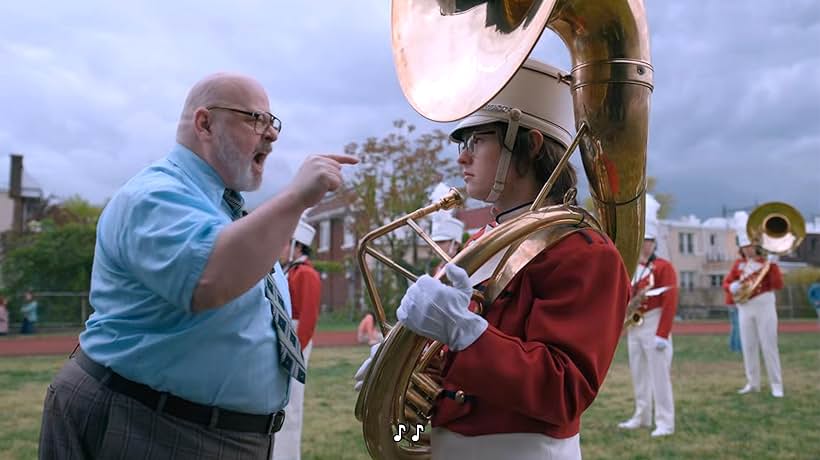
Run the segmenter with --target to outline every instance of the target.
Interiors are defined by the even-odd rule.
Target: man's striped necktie
[[[299,341],[295,333],[290,317],[285,309],[284,302],[271,273],[265,277],[265,294],[270,303],[273,318],[272,325],[275,329],[279,344],[279,353],[280,363],[291,376],[301,383],[305,383],[306,377],[306,371]],[[247,211],[243,210],[244,200],[239,192],[226,188],[222,197],[231,210],[233,221],[247,215]]]

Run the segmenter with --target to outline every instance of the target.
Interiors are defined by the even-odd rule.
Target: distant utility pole
[[[23,229],[23,208],[22,185],[23,156],[19,154],[10,154],[10,163],[9,196],[13,201],[13,210],[12,231],[18,233],[22,233]]]

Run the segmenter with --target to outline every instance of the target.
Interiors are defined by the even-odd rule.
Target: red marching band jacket
[[[655,280],[652,289],[666,287],[671,287],[660,295],[646,297],[639,310],[645,313],[652,310],[662,308],[661,316],[657,330],[656,336],[668,339],[673,323],[678,304],[679,292],[678,282],[676,273],[671,263],[665,259],[656,257],[651,263],[652,272],[641,278],[633,288],[633,295],[646,286],[650,279]]]
[[[630,289],[630,280],[618,251],[608,237],[589,228],[568,236],[548,250],[541,252],[516,276],[484,313],[490,327],[471,345],[460,352],[447,351],[441,373],[444,392],[437,403],[431,424],[467,436],[507,433],[540,433],[556,438],[567,438],[579,433],[581,415],[596,397],[609,368],[620,336]],[[452,397],[460,391],[467,396],[463,399]],[[471,241],[479,237],[484,232],[478,232]]]
[[[751,299],[765,292],[778,290],[784,287],[781,271],[776,263],[771,262],[769,270],[753,293]],[[734,263],[730,271],[724,280],[722,286],[724,290],[727,304],[736,304],[730,290],[730,286],[734,281],[738,281],[744,279],[744,270],[749,262],[744,258],[738,258]],[[757,257],[751,260],[760,264],[761,268],[766,261],[765,257]],[[745,276],[747,277],[753,277],[758,271],[752,273]]]
[[[320,310],[321,284],[319,274],[308,260],[295,262],[287,268],[287,277],[292,307],[292,318],[299,321],[296,333],[303,351],[313,337]]]

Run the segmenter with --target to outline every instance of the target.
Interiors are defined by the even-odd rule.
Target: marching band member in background
[[[671,366],[673,355],[671,331],[678,303],[678,285],[676,272],[671,263],[655,254],[658,222],[655,216],[660,205],[647,194],[647,217],[644,242],[640,254],[639,265],[633,278],[633,295],[643,296],[639,310],[643,317],[643,323],[631,325],[628,330],[628,345],[629,365],[632,376],[635,404],[635,412],[631,418],[619,424],[619,428],[632,429],[651,426],[654,405],[655,430],[651,434],[652,438],[674,434],[675,424],[674,400],[671,379]]]
[[[723,283],[724,290],[731,295],[738,307],[742,351],[747,384],[737,392],[741,394],[760,391],[760,372],[759,353],[762,351],[772,395],[780,399],[784,394],[779,356],[777,332],[778,319],[775,304],[776,300],[774,291],[783,288],[783,280],[778,265],[772,260],[768,261],[768,271],[746,302],[740,303],[736,297],[740,292],[743,283],[755,278],[758,273],[766,267],[767,260],[762,249],[754,242],[750,241],[743,224],[738,230],[738,241],[740,256],[735,262]]]
[[[384,337],[376,323],[375,316],[371,311],[367,311],[357,327],[357,342],[360,344],[374,345],[380,343]]]
[[[312,339],[315,331],[320,309],[321,283],[319,274],[310,262],[311,246],[316,230],[302,218],[296,228],[290,243],[283,251],[279,261],[284,265],[292,306],[292,318],[302,351],[306,369],[313,344]],[[287,416],[274,446],[273,457],[277,460],[288,459],[300,460],[305,385],[292,381],[290,401],[285,409]]]
[[[725,296],[724,296],[729,312],[730,327],[729,342],[729,350],[736,353],[742,351],[742,346],[740,338],[740,331],[738,307],[734,304],[734,300],[729,292],[725,292]]]
[[[449,257],[454,257],[461,249],[461,243],[464,230],[464,223],[460,220],[448,214],[441,216],[434,215],[433,217],[431,238],[440,246]],[[434,275],[444,267],[445,263],[441,260],[429,274]]]
[[[480,315],[473,312],[479,305],[471,298],[474,286],[483,286],[499,261],[495,257],[469,277],[458,265],[447,264],[444,269],[451,286],[424,274],[407,291],[396,314],[404,326],[421,335],[443,342],[447,347],[440,375],[444,392],[436,402],[431,440],[432,459],[469,458],[479,460],[505,458],[528,459],[580,459],[580,417],[594,400],[609,369],[622,328],[629,291],[629,276],[616,247],[606,235],[588,228],[578,230],[537,255],[509,282],[502,293]],[[569,85],[557,78],[558,70],[529,59],[501,92],[488,105],[462,120],[450,135],[459,145],[458,161],[463,171],[468,196],[493,204],[494,224],[501,224],[526,211],[557,164],[570,140],[574,121]],[[575,170],[570,167],[563,170],[548,199],[549,204],[562,203],[566,192],[576,185]],[[372,358],[368,358],[355,375],[360,387]],[[494,229],[492,224],[474,235],[468,245]],[[521,110],[521,119],[512,118],[513,108]]]
[[[808,288],[808,298],[810,303],[815,309],[819,320],[820,318],[820,277]]]

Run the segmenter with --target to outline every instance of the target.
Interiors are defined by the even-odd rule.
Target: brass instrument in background
[[[640,326],[643,322],[643,317],[644,313],[640,310],[647,292],[652,289],[652,285],[650,284],[638,291],[630,300],[627,306],[627,310],[623,327],[626,328],[634,326]]]
[[[654,253],[643,269],[633,280],[633,289],[638,285],[643,278],[643,273],[648,272],[647,276],[649,279],[647,285],[635,292],[628,302],[623,327],[626,328],[634,326],[640,326],[643,322],[644,313],[640,310],[648,292],[653,289],[654,285],[653,263],[654,257]]]
[[[769,202],[756,207],[749,216],[746,227],[746,231],[750,241],[760,247],[769,254],[782,255],[789,253],[798,247],[805,237],[806,233],[805,220],[797,210],[788,204],[780,202]],[[740,280],[740,288],[733,298],[736,303],[741,304],[748,302],[770,269],[771,261],[767,260],[760,270]]]
[[[392,2],[392,30],[394,58],[401,87],[412,106],[424,116],[435,121],[451,121],[467,116],[491,100],[509,81],[527,57],[546,26],[558,34],[569,49],[572,60],[572,73],[564,78],[571,84],[577,134],[528,212],[502,224],[451,259],[471,274],[502,250],[501,262],[488,283],[485,301],[489,304],[532,257],[581,228],[601,229],[613,239],[631,275],[634,270],[643,236],[648,120],[653,75],[644,7],[641,0],[592,0],[473,1],[461,12],[453,0],[399,0]],[[367,289],[386,339],[374,356],[356,404],[355,415],[362,422],[365,444],[371,456],[378,459],[418,459],[430,457],[429,438],[411,428],[417,424],[426,425],[441,389],[425,372],[432,358],[438,355],[440,345],[417,335],[399,324],[389,326],[365,256],[371,255],[413,280],[416,276],[402,269],[369,245],[371,241],[407,223],[446,261],[450,260],[417,225],[414,220],[457,200],[447,198],[371,232],[359,243],[358,258]],[[584,210],[571,204],[575,194],[568,194],[562,205],[546,206],[544,200],[578,145],[600,222]]]

